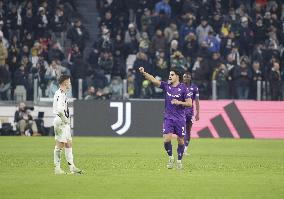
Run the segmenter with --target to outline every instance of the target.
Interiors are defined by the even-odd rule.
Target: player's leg
[[[172,137],[172,133],[166,133],[168,134],[164,134],[164,147],[169,157],[168,164],[167,162],[167,167],[168,169],[172,169],[174,164],[174,157],[172,153],[172,146],[171,141]]]
[[[61,119],[59,117],[55,117],[54,121],[53,122],[54,129],[55,135],[55,140],[56,142],[54,150],[54,160],[55,170],[55,174],[67,174],[61,168],[60,164],[61,162],[61,154],[65,144],[63,143],[67,142],[65,134],[63,130],[63,127]]]
[[[189,120],[187,120],[186,123],[186,133],[184,137],[184,145],[185,143],[184,154],[187,155],[188,155],[188,146],[190,142],[191,136],[191,132],[192,124],[193,124],[191,119]]]
[[[74,163],[73,157],[72,144],[71,130],[69,125],[65,125],[64,129],[66,136],[67,142],[65,144],[65,157],[69,167],[71,173],[74,174],[78,173],[81,174],[82,172],[82,170],[76,167]]]
[[[56,140],[56,142],[54,150],[54,160],[55,170],[55,174],[66,174],[66,172],[62,170],[60,164],[61,166],[61,154],[64,147],[64,143],[62,142],[60,142]]]
[[[163,127],[163,129],[164,147],[169,157],[168,163],[167,164],[167,168],[172,170],[174,162],[174,158],[172,154],[172,146],[171,141],[172,137],[173,127],[172,122],[169,120],[164,120]]]
[[[184,139],[185,131],[186,121],[180,121],[180,120],[175,122],[174,131],[177,136],[177,140],[178,144],[177,151],[178,156],[177,165],[177,169],[182,169],[182,159],[184,151]]]

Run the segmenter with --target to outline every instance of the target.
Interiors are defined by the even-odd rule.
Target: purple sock
[[[180,145],[179,143],[177,150],[178,156],[178,160],[181,160],[183,156],[184,150],[184,145]]]
[[[169,156],[172,156],[172,147],[171,142],[164,142],[164,147],[166,151]]]
[[[185,146],[188,146],[190,142],[190,136],[191,138],[190,132],[187,132],[185,136],[184,135],[184,140]]]

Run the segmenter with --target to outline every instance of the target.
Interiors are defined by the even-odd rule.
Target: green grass
[[[75,161],[78,167],[85,170],[85,175],[77,175],[55,176],[53,172],[53,157],[54,139],[50,137],[0,137],[0,199],[15,198],[19,199],[46,198],[54,199],[58,198],[99,199],[138,199],[142,198],[157,199],[166,199],[170,198],[185,199],[223,198],[227,199],[234,198],[255,198],[276,199],[284,198],[284,140],[249,140],[227,139],[193,139],[191,145],[191,155],[183,158],[184,170],[167,170],[165,167],[167,159],[163,147],[162,138],[109,138],[75,137],[73,150]],[[64,157],[63,167],[67,169]],[[176,151],[176,142],[174,141],[174,151]]]

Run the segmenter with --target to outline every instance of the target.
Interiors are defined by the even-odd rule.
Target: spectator
[[[59,42],[62,47],[64,48],[65,44],[66,33],[67,27],[67,20],[65,15],[64,14],[64,9],[63,11],[60,7],[56,8],[55,14],[52,18],[50,24],[51,22],[51,25],[53,41]]]
[[[172,10],[171,12],[171,6],[169,4],[169,0],[161,0],[160,2],[156,3],[155,8],[155,12],[158,13],[156,14],[161,13],[159,12],[163,10],[166,14],[167,15],[170,17],[171,15]]]
[[[178,70],[184,71],[184,72],[188,70],[188,65],[186,60],[180,51],[176,51],[176,53],[175,51],[171,57],[170,62],[171,68],[178,68]]]
[[[185,57],[189,62],[190,66],[192,64],[193,60],[195,60],[198,48],[198,44],[196,36],[194,33],[189,33],[185,38],[185,40],[182,48],[182,52]]]
[[[237,99],[248,99],[249,92],[252,75],[252,73],[246,62],[246,61],[242,60],[240,66],[237,66],[234,70],[234,75],[233,73],[235,85],[237,97]]]
[[[192,76],[195,81],[195,83],[198,87],[201,94],[200,97],[200,99],[208,99],[209,97],[209,91],[210,75],[210,68],[209,68],[207,59],[199,54],[196,59],[192,68]]]
[[[251,50],[252,48],[253,36],[253,32],[250,26],[249,25],[248,18],[246,17],[242,17],[241,20],[241,25],[239,31],[240,50],[240,54],[243,55],[247,55],[251,54],[250,48]]]
[[[191,32],[191,34],[195,34],[196,30],[194,26],[194,18],[193,16],[189,18],[186,23],[181,25],[179,32],[180,36],[180,41],[181,45],[183,45],[185,41],[186,36],[188,36]]]
[[[209,32],[207,37],[205,38],[206,44],[207,42],[209,52],[211,53],[215,53],[220,51],[220,40],[216,37],[215,33],[211,32]]]
[[[26,34],[30,33],[34,32],[36,23],[36,17],[34,16],[32,8],[27,8],[29,9],[26,9],[25,13],[22,19],[22,35],[28,35]]]
[[[138,31],[133,23],[130,23],[128,27],[128,29],[125,33],[124,41],[127,49],[128,49],[128,54],[134,54],[138,52],[138,47],[140,39],[140,35],[139,31]]]
[[[125,79],[126,77],[126,63],[125,58],[119,53],[122,51],[115,51],[113,63],[114,63],[112,70],[111,76],[114,77],[120,77],[121,79]]]
[[[39,7],[38,12],[38,14],[35,21],[36,26],[37,30],[36,29],[35,37],[38,38],[42,37],[47,34],[48,28],[49,23],[48,18],[47,12],[45,8],[43,7]]]
[[[76,44],[78,45],[81,52],[83,52],[85,48],[85,43],[89,38],[89,33],[85,27],[84,27],[79,19],[76,19],[74,22],[73,28],[72,26],[67,32],[67,38],[70,39],[72,44]]]
[[[209,32],[213,32],[213,30],[211,26],[207,24],[209,23],[208,22],[206,18],[202,18],[201,23],[197,28],[196,31],[197,37],[198,39],[198,43],[201,44],[208,36]]]
[[[213,73],[212,80],[216,80],[217,92],[217,98],[220,99],[228,99],[229,95],[229,91],[228,76],[228,71],[226,67],[223,63],[220,63],[216,68]]]
[[[176,24],[172,22],[172,24],[171,22],[167,28],[165,28],[164,33],[164,35],[166,39],[167,43],[169,43],[173,40],[175,32],[176,33],[178,33],[177,29],[177,25]]]
[[[120,77],[113,77],[110,84],[111,92],[110,90],[111,94],[111,99],[114,100],[121,100],[123,95],[123,85],[122,81]]]
[[[6,60],[8,57],[8,52],[6,46],[5,46],[3,41],[1,37],[1,34],[0,36],[0,66],[4,66],[6,64]]]
[[[98,65],[104,72],[104,73],[108,80],[108,84],[110,81],[111,75],[113,68],[114,65],[112,53],[105,52],[103,53],[102,53],[98,61]]]
[[[57,43],[52,44],[52,48],[49,50],[48,55],[48,59],[51,63],[51,61],[57,59],[55,60],[60,60],[62,61],[65,57],[64,53],[62,51],[60,44],[56,42]]]
[[[252,65],[252,79],[250,91],[250,95],[249,98],[252,99],[256,100],[257,98],[257,83],[258,81],[262,81],[263,77],[262,79],[262,74],[260,66],[260,63],[258,61],[254,61]]]
[[[143,15],[141,17],[141,28],[142,32],[148,32],[151,38],[153,36],[155,31],[154,28],[153,19],[152,14],[150,9],[146,8],[145,7]]]
[[[10,99],[9,91],[10,91],[11,82],[10,73],[8,69],[8,66],[6,65],[0,65],[0,100],[6,100]]]
[[[160,77],[163,81],[166,81],[168,78],[169,64],[167,59],[166,58],[165,52],[164,52],[160,50],[160,51],[157,52],[156,57],[154,62],[154,66],[155,74]]]
[[[74,65],[74,62],[75,64],[77,60],[82,60],[83,58],[83,57],[81,53],[78,45],[76,44],[74,44],[73,43],[72,48],[68,54],[68,56],[67,60],[69,65]]]
[[[16,5],[12,5],[12,7],[10,11],[9,11],[7,16],[6,27],[8,28],[9,36],[8,38],[10,39],[10,36],[15,35],[19,36],[19,28],[22,24],[22,21],[20,13],[17,11],[17,7]]]
[[[38,129],[35,121],[34,121],[30,111],[34,110],[33,109],[33,107],[28,107],[24,104],[26,103],[21,102],[19,105],[18,110],[15,112],[14,121],[16,124],[20,132],[20,135],[24,136],[25,135],[31,135],[36,136],[41,134],[38,134]]]
[[[280,67],[278,62],[274,62],[273,65],[273,66],[269,74],[270,91],[271,93],[271,100],[277,100],[275,101],[281,100],[282,95],[281,90],[282,92],[281,88],[282,84],[281,80]]]
[[[93,86],[89,86],[84,98],[86,100],[94,100],[99,98],[103,95],[102,94],[100,91],[96,91],[95,87]]]
[[[140,98],[141,97],[141,93],[143,77],[140,75],[139,74],[139,70],[138,72],[139,67],[143,66],[143,67],[148,69],[148,70],[152,71],[152,69],[148,60],[147,54],[140,52],[138,53],[137,54],[136,59],[133,65],[133,68],[136,74],[135,75],[135,81],[134,96],[132,97],[136,98]]]
[[[166,51],[167,41],[163,34],[163,33],[159,28],[156,32],[155,37],[154,35],[151,42],[152,44],[152,48],[151,46],[153,54],[157,53],[156,52],[160,50],[165,52]]]
[[[151,45],[151,43],[149,39],[148,35],[145,31],[144,33],[143,31],[142,36],[139,43],[139,51],[142,52],[147,53],[145,54],[149,53],[149,49]]]

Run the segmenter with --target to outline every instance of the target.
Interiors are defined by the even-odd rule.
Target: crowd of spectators
[[[93,46],[93,50],[89,58],[89,63],[94,66],[98,74],[105,74],[95,80],[103,87],[110,83],[113,77],[128,80],[128,96],[135,98],[149,98],[162,97],[160,90],[154,88],[138,74],[137,67],[144,66],[146,70],[162,80],[166,80],[170,68],[176,67],[182,70],[191,72],[195,83],[199,87],[202,99],[211,99],[212,80],[216,80],[218,99],[256,99],[256,89],[257,81],[262,81],[262,90],[268,100],[281,100],[283,93],[282,89],[284,56],[283,52],[284,32],[284,3],[280,0],[169,0],[97,0],[97,6],[100,17],[99,29],[101,34]]]
[[[39,95],[43,97],[52,97],[58,87],[56,79],[63,73],[72,75],[73,90],[73,97],[78,97],[78,80],[83,78],[84,99],[119,99],[123,97],[136,98],[159,98],[163,97],[161,90],[154,87],[137,73],[140,66],[161,80],[167,80],[168,73],[171,68],[175,68],[192,73],[194,83],[199,87],[201,99],[211,99],[212,80],[216,80],[218,99],[256,99],[257,81],[262,81],[263,98],[269,100],[283,100],[284,62],[284,3],[280,0],[96,0],[99,17],[98,29],[99,34],[90,51],[86,56],[85,50],[90,34],[83,24],[81,19],[73,16],[77,11],[75,0],[0,0],[0,100],[14,99],[18,86],[23,86],[26,92],[27,100],[33,100],[33,90],[34,81],[38,80],[40,89]],[[123,96],[123,80],[126,80],[127,95]]]
[[[85,43],[89,36],[89,34],[81,23],[80,18],[76,18],[77,14],[75,0],[0,0],[0,100],[14,100],[19,90],[24,92],[25,99],[18,100],[33,100],[34,90],[34,81],[38,81],[40,97],[53,97],[54,92],[58,89],[57,79],[62,73],[70,74],[76,78],[75,63],[82,63],[83,57],[80,52],[83,52]]]

